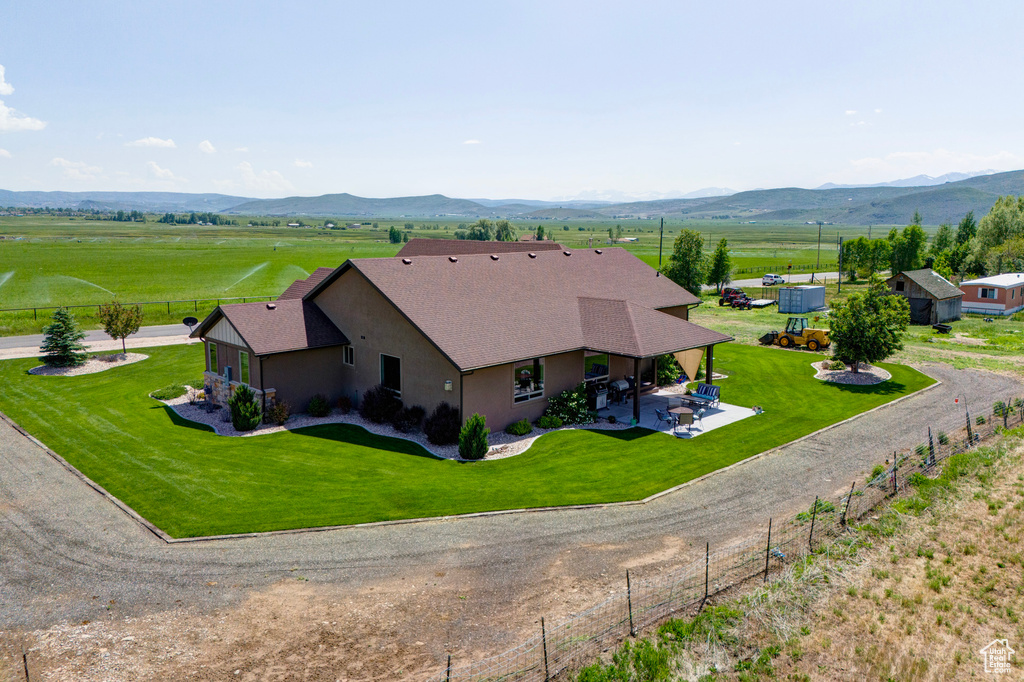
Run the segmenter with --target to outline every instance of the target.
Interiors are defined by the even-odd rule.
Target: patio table
[[[668,409],[668,413],[675,416],[675,421],[672,434],[677,435],[677,429],[680,422],[685,420],[685,424],[688,426],[692,425],[693,421],[693,411],[690,407],[681,406]]]

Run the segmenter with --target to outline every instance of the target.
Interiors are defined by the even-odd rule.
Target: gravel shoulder
[[[639,576],[658,574],[703,552],[704,543],[721,544],[764,528],[770,518],[808,507],[816,494],[836,493],[864,475],[892,449],[915,446],[939,416],[956,417],[955,395],[979,406],[1022,392],[1022,384],[1011,376],[934,364],[921,368],[942,385],[802,440],[643,505],[511,514],[172,545],[164,544],[74,476],[4,421],[0,423],[0,608],[0,642],[26,642],[40,669],[75,679],[175,679],[196,673],[194,679],[282,679],[290,665],[305,666],[307,677],[422,679],[424,670],[437,669],[446,650],[458,659],[511,646],[536,628],[542,614],[552,623],[621,589],[626,567]],[[73,662],[59,640],[73,628],[78,644]]]

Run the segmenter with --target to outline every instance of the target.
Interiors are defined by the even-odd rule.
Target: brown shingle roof
[[[917,270],[901,272],[889,278],[887,282],[893,281],[901,275],[906,277],[917,284],[923,289],[938,300],[964,296],[964,292],[933,270],[925,268]]]
[[[213,311],[190,335],[194,338],[202,336],[223,316],[230,322],[257,356],[313,348],[349,344],[348,339],[313,302],[296,299],[285,299],[272,303],[258,302],[222,305]]]
[[[295,299],[300,299],[314,287],[334,271],[334,268],[324,267],[319,267],[307,278],[294,281],[276,300]]]
[[[433,257],[391,258],[350,260],[306,296],[309,301],[350,268],[359,271],[457,366],[466,370],[584,348],[601,343],[614,344],[619,353],[631,349],[642,355],[657,354],[726,341],[731,338],[677,319],[655,309],[697,304],[700,300],[623,249],[611,248],[600,250],[576,250],[568,257],[561,251],[502,254],[496,260],[490,255],[462,255],[455,258]]]
[[[563,247],[558,243],[550,241],[510,242],[413,238],[401,248],[396,257],[438,256],[480,254],[501,254],[517,252],[563,251]]]

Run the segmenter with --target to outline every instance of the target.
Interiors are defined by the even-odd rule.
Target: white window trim
[[[352,345],[347,345],[343,347],[343,364],[350,366],[354,366],[354,349]]]
[[[402,393],[402,389],[404,386],[404,364],[400,356],[394,356],[387,354],[379,353],[379,364],[378,364],[380,375],[380,382],[383,386],[383,367],[382,365],[384,357],[396,358],[399,362],[399,383],[400,389],[397,391],[390,389],[397,397],[401,397]]]
[[[520,405],[545,398],[546,377],[542,380],[544,384],[541,389],[532,391],[525,396],[527,397],[516,396],[516,388],[518,384],[518,379],[516,375],[516,362],[512,363],[512,371],[513,387],[512,400],[513,406]],[[543,369],[543,372],[546,376],[546,365],[544,356],[537,358],[532,358],[527,361],[531,362],[535,360],[539,360]]]

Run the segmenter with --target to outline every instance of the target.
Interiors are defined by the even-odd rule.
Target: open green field
[[[103,487],[172,536],[183,537],[359,523],[518,508],[636,500],[693,479],[930,385],[934,380],[906,366],[885,365],[894,379],[875,386],[830,385],[813,378],[815,354],[725,344],[716,349],[716,368],[729,377],[721,382],[723,400],[732,404],[765,406],[765,413],[687,441],[641,428],[610,432],[571,430],[544,435],[524,454],[502,460],[462,463],[436,459],[415,443],[371,435],[356,426],[328,425],[248,438],[223,438],[196,424],[183,421],[147,394],[161,387],[193,378],[202,366],[202,348],[196,345],[148,349],[149,360],[75,378],[28,375],[37,360],[0,361],[0,409]]]
[[[179,322],[187,314],[202,318],[215,307],[217,298],[276,296],[294,280],[305,276],[317,267],[335,267],[351,257],[379,257],[395,255],[399,246],[388,243],[387,230],[392,224],[402,229],[407,220],[377,220],[378,229],[338,230],[299,228],[259,228],[94,221],[51,216],[0,216],[0,309],[101,304],[116,298],[122,302],[179,301],[183,303],[146,306],[146,325]],[[666,221],[663,258],[667,260],[674,239],[682,228],[699,230],[713,247],[721,237],[729,239],[737,276],[749,277],[772,271],[785,271],[786,265],[809,268],[817,262],[817,226],[789,224],[742,224],[723,221],[675,221]],[[552,237],[574,249],[606,243],[609,229],[621,224],[624,236],[639,240],[624,247],[655,267],[658,261],[658,222],[657,221],[515,222],[521,233],[542,224]],[[0,312],[0,335],[38,333],[51,312],[30,310],[18,313]],[[866,233],[866,227],[824,226],[820,259],[822,270],[835,269],[837,233],[846,238]],[[450,237],[460,223],[451,221],[414,221],[413,237]],[[86,328],[98,327],[93,307],[74,311]],[[196,299],[215,299],[204,303],[192,303]],[[887,228],[874,228],[876,234]]]

